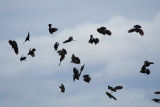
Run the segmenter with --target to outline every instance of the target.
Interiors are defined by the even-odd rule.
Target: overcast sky
[[[160,59],[159,55],[160,51],[160,34],[159,30],[160,26],[160,0],[79,0],[44,0],[46,1],[32,0],[23,1],[21,0],[0,0],[0,11],[1,15],[0,20],[0,89],[0,107],[71,107],[104,107],[108,106],[113,107],[139,107],[143,106],[148,107],[159,107],[159,105],[151,100],[155,97],[160,99],[160,95],[155,95],[154,91],[160,91]],[[65,48],[67,51],[67,55],[59,67],[59,60],[60,56],[54,50],[53,46],[56,41],[60,43],[58,50]],[[111,93],[117,98],[117,101],[109,98],[104,92],[110,92],[108,89],[108,85],[113,86],[120,85],[124,86],[124,88],[115,93]],[[139,72],[145,60],[155,62],[149,68],[151,72],[150,75],[145,75]],[[73,82],[73,69],[75,66],[78,70],[84,63],[85,65],[84,70],[80,79]],[[137,24],[141,25],[144,32],[144,36],[141,36],[137,33],[127,33],[128,30]],[[106,26],[112,33],[112,36],[103,35],[97,32],[97,28],[102,26]],[[19,48],[19,54],[17,55],[8,43],[8,40],[16,40]],[[81,62],[79,65],[70,63],[72,54],[74,54],[80,58]],[[95,38],[99,38],[100,42],[96,45],[88,43],[91,33]],[[53,34],[49,34],[48,27],[49,22],[53,27],[57,27],[58,31]],[[82,76],[89,73],[92,82],[88,83],[84,82]],[[65,44],[61,43],[70,36],[72,36],[76,41]],[[33,57],[27,55],[30,48],[35,48],[36,50],[34,59]],[[61,94],[59,86],[63,83],[66,88],[66,92]],[[23,44],[28,32],[30,33],[30,41]],[[27,57],[27,61],[21,62],[19,60],[22,55]]]

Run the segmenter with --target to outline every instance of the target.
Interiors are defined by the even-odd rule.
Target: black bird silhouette
[[[52,24],[48,24],[49,28],[50,29],[48,29],[51,34],[52,34],[58,30],[58,28],[54,28],[50,27],[52,26]]]
[[[80,59],[73,54],[72,53],[71,62],[71,63],[80,64]]]
[[[74,38],[72,37],[71,35],[68,39],[63,42],[63,43],[67,43],[72,41],[76,41],[72,39]]]
[[[57,51],[59,44],[57,41],[54,45],[54,49]]]
[[[157,92],[153,92],[156,94],[160,94],[160,91],[155,91]]]
[[[108,89],[109,89],[114,92],[116,92],[118,90],[123,89],[123,86],[118,86],[114,87],[114,88],[108,85]]]
[[[23,57],[23,54],[20,59],[20,61],[26,61],[26,58],[28,57]]]
[[[106,95],[108,95],[108,97],[113,99],[117,101],[117,100],[111,93],[107,92],[106,91]]]
[[[89,39],[88,43],[92,43],[91,44],[95,43],[95,45],[99,43],[99,39],[98,38],[94,38],[93,35],[90,35],[90,39]]]
[[[84,68],[85,64],[81,66],[79,76],[79,78]]]
[[[30,47],[30,51],[29,49],[28,55],[32,55],[30,56],[35,57],[35,53],[36,49],[35,48],[31,49]]]
[[[149,75],[150,74],[150,70],[145,68],[145,70],[140,69],[142,70],[139,72]],[[143,66],[142,67],[143,69]]]
[[[67,53],[68,52],[64,49],[60,50],[57,51],[57,52],[61,57],[60,56],[60,60],[59,67],[62,61],[63,59],[64,61],[65,56]]]
[[[83,80],[88,83],[91,81],[91,76],[90,78],[88,74],[86,74],[83,76]]]
[[[75,81],[75,79],[79,80],[79,72],[77,68],[73,68],[73,81]]]
[[[19,52],[17,42],[14,40],[9,40],[8,42],[12,47],[17,55],[18,55]]]
[[[65,88],[63,84],[60,84],[62,85],[58,87],[60,88],[62,93],[66,92],[65,91]]]
[[[132,29],[128,30],[128,33],[136,32],[139,33],[142,37],[144,35],[144,31],[142,30],[140,25],[134,25],[134,27]]]
[[[110,30],[106,30],[108,29],[105,27],[101,27],[97,29],[98,32],[104,35],[106,34],[110,36],[112,34]]]
[[[23,44],[27,41],[30,41],[30,35],[28,31],[28,34]]]
[[[160,103],[160,99],[158,99],[155,98],[151,100],[155,102],[157,103]]]

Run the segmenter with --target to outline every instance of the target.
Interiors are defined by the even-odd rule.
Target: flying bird
[[[74,72],[73,77],[73,81],[75,81],[75,79],[79,80],[79,72],[77,68],[73,68],[73,74]]]
[[[112,87],[109,85],[108,84],[108,89],[112,91],[112,92],[116,92],[116,89]]]
[[[60,88],[62,93],[66,92],[65,91],[65,88],[63,84],[60,84],[62,85],[58,87]]]
[[[72,53],[71,62],[71,63],[80,64],[80,59],[73,54]]]
[[[52,26],[52,24],[48,24],[49,28],[50,29],[48,29],[51,34],[52,34],[58,30],[58,28],[54,28],[50,27]]]
[[[123,86],[115,86],[114,88],[108,85],[108,90],[109,88],[112,92],[116,92],[118,90],[123,89]]]
[[[72,41],[76,41],[72,39],[74,38],[72,37],[71,35],[68,39],[63,42],[63,43],[67,43]]]
[[[79,76],[79,78],[84,68],[85,64],[81,66]]]
[[[134,25],[134,27],[132,29],[128,30],[128,33],[136,32],[139,33],[142,37],[144,35],[144,31],[142,30],[140,25]]]
[[[27,41],[30,41],[30,35],[28,31],[28,34],[23,44]]]
[[[155,91],[157,92],[153,92],[156,94],[160,94],[160,91]]]
[[[89,43],[93,44],[94,42],[95,45],[99,43],[99,39],[98,38],[94,38],[93,35],[90,35],[90,38],[88,42]]]
[[[57,51],[59,44],[57,41],[54,45],[54,49]]]
[[[106,34],[110,36],[112,34],[110,30],[109,30],[105,27],[101,27],[96,30],[101,34],[105,35]]]
[[[23,54],[20,59],[20,61],[26,61],[26,58],[28,57],[23,57]]]
[[[17,55],[18,55],[19,52],[17,42],[14,40],[9,40],[8,42],[12,47]]]
[[[117,101],[117,100],[111,93],[107,92],[106,91],[106,95],[108,95],[108,97],[113,99]]]
[[[87,74],[83,76],[83,80],[88,83],[91,81],[91,76],[90,78],[88,74]]]
[[[157,103],[160,103],[160,99],[158,99],[155,98],[151,100],[155,102]]]
[[[139,72],[149,75],[150,74],[150,70],[148,69],[144,70],[142,70]]]
[[[61,63],[64,59],[65,57],[65,56],[67,53],[67,51],[63,48],[62,50],[58,50],[57,52],[61,57],[60,56],[60,60],[59,67]]]
[[[35,48],[31,49],[30,47],[30,51],[29,49],[28,55],[32,55],[30,56],[35,57],[35,53],[36,49]]]

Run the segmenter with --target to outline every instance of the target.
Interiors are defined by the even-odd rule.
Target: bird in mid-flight
[[[57,41],[54,45],[54,49],[57,51],[59,44]]]
[[[96,30],[101,34],[105,35],[106,34],[110,36],[112,34],[110,30],[109,30],[105,27],[101,27]]]
[[[35,53],[36,49],[34,48],[32,49],[30,49],[28,53],[28,55],[32,55],[30,56],[35,57]]]
[[[8,42],[12,47],[17,55],[18,55],[19,52],[17,42],[14,40],[9,40]]]
[[[91,77],[87,74],[86,73],[83,77],[83,80],[88,83],[91,81]]]
[[[106,91],[106,95],[108,95],[108,97],[113,99],[117,101],[117,100],[111,93],[107,92]]]
[[[73,68],[73,81],[75,81],[75,79],[79,80],[79,72],[77,68]]]
[[[73,54],[72,53],[71,62],[71,63],[80,64],[80,59]]]
[[[128,30],[128,33],[136,32],[139,33],[142,37],[144,35],[144,31],[142,30],[140,25],[134,25],[134,27],[132,29]]]
[[[58,30],[58,28],[54,28],[50,27],[52,26],[52,24],[48,24],[49,28],[50,29],[48,29],[51,34],[52,34]]]
[[[58,87],[60,88],[62,93],[66,92],[65,91],[65,88],[63,84],[60,84],[62,85]]]
[[[57,52],[61,57],[60,56],[60,60],[59,67],[62,61],[63,59],[64,61],[65,56],[67,53],[67,51],[63,48],[62,50],[58,50]]]
[[[24,57],[23,54],[20,59],[20,61],[26,61],[26,58],[28,57]]]
[[[109,89],[114,92],[116,92],[118,90],[123,89],[123,86],[118,86],[114,87],[114,88],[108,85],[108,89]]]
[[[88,42],[89,43],[93,44],[94,42],[95,45],[99,43],[99,39],[98,38],[94,38],[93,35],[90,35],[90,38]]]
[[[28,31],[28,34],[23,44],[27,41],[31,40],[30,39],[30,35]]]
[[[68,39],[63,42],[63,43],[67,43],[72,41],[76,41],[72,39],[74,38],[72,37],[71,35]]]
[[[160,99],[158,99],[155,98],[151,100],[155,102],[157,103],[160,103]]]

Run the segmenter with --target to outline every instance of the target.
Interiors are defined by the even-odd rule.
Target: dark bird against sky
[[[50,29],[48,29],[51,34],[52,34],[58,30],[58,28],[54,28],[50,27],[52,26],[52,24],[48,24],[49,28]]]
[[[19,52],[17,42],[15,40],[11,41],[13,40],[9,40],[8,42],[12,47],[17,55],[18,55]]]
[[[101,34],[105,35],[106,34],[110,36],[112,34],[110,30],[106,30],[108,29],[105,27],[101,27],[96,30]]]
[[[30,35],[28,31],[28,34],[23,44],[27,41],[30,41]]]
[[[134,25],[134,27],[132,29],[128,30],[128,33],[136,32],[139,33],[142,37],[144,35],[144,31],[142,30],[140,25]]]

